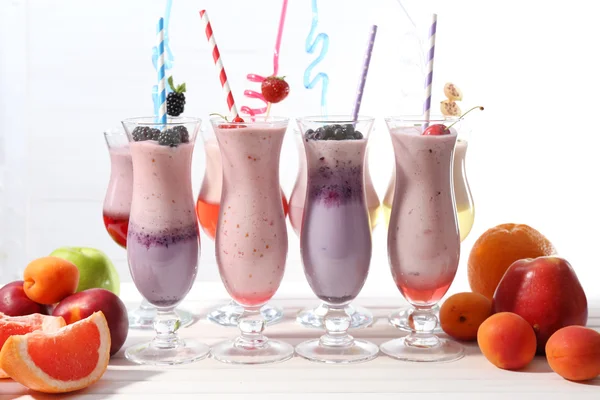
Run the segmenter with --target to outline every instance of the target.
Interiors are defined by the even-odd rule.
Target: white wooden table
[[[476,344],[466,344],[466,357],[453,363],[420,364],[401,362],[382,355],[370,362],[354,365],[338,366],[315,363],[296,357],[286,362],[270,365],[242,366],[228,365],[209,359],[186,365],[169,367],[148,367],[131,364],[123,355],[123,349],[112,358],[108,370],[100,381],[87,389],[68,395],[53,396],[35,393],[10,380],[0,381],[0,399],[85,399],[168,399],[174,396],[186,399],[283,399],[287,400],[306,399],[356,399],[402,399],[399,394],[407,394],[412,399],[521,399],[600,399],[600,378],[584,384],[569,382],[552,372],[543,357],[537,357],[524,371],[516,372],[500,370],[488,362],[480,353]],[[211,289],[193,295],[181,305],[198,316],[198,322],[180,331],[181,336],[198,338],[209,344],[237,335],[237,329],[220,327],[205,320],[207,311],[224,300],[209,300],[217,291]],[[273,302],[285,307],[286,317],[283,322],[267,328],[266,335],[295,344],[306,339],[320,336],[321,331],[300,327],[294,320],[297,309],[316,304],[315,298],[278,298]],[[361,298],[357,303],[372,310],[376,319],[374,325],[365,329],[352,331],[354,336],[371,340],[378,344],[402,334],[387,323],[387,314],[400,305],[398,296],[393,298]],[[600,302],[595,301],[590,307],[588,326],[600,329]],[[131,330],[124,347],[152,336],[152,332]],[[129,308],[139,303],[131,286],[125,284],[122,295]]]

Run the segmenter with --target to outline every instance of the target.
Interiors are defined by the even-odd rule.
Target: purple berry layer
[[[145,228],[136,225],[130,222],[127,241],[134,241],[148,248],[153,247],[165,247],[167,248],[171,245],[190,240],[199,238],[199,231],[197,225],[194,225],[182,228],[170,229],[166,229],[162,231],[149,233],[145,232]]]

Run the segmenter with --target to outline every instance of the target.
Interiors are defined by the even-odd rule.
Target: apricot
[[[537,342],[534,330],[528,322],[517,314],[505,312],[492,315],[480,325],[477,335],[478,346],[487,359],[498,368],[510,370],[517,370],[522,368],[529,364],[533,359],[536,353]]]
[[[451,295],[442,305],[439,312],[440,320],[440,325],[444,332],[455,339],[465,341],[472,341],[477,339],[477,332],[480,326],[492,313],[492,302],[486,297],[478,293],[466,292]]]
[[[38,303],[48,305],[56,303],[75,292],[77,288],[79,280],[79,270],[73,263],[64,259],[56,257],[49,256],[37,259],[33,261],[25,268],[24,275],[24,282],[23,286],[25,293],[29,299]]]
[[[592,329],[580,326],[569,326],[556,331],[549,339],[546,344],[546,358],[552,370],[564,378],[573,381],[583,381],[593,379],[600,374],[600,333]]]

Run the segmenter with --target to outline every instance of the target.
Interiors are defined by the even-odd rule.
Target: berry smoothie
[[[396,284],[404,296],[413,304],[419,306],[430,306],[438,302],[446,292],[454,279],[459,262],[460,246],[452,185],[452,160],[456,138],[456,132],[437,136],[422,135],[419,127],[400,127],[390,130],[396,159],[396,179],[394,199],[388,233],[388,250],[391,269]]]
[[[307,176],[305,151],[302,142],[302,137],[299,133],[297,134],[299,153],[299,169],[296,181],[290,197],[289,208],[290,206],[289,216],[292,227],[298,235],[301,227],[306,194]],[[379,210],[380,202],[372,182],[368,167],[368,161],[365,159],[365,183],[366,201],[368,209],[371,230],[373,230],[378,221],[377,215]]]
[[[215,238],[218,219],[222,185],[222,176],[221,155],[217,140],[214,137],[206,140],[204,144],[206,159],[206,169],[197,201],[197,212],[199,221],[204,231],[211,239]]]
[[[372,250],[370,225],[364,189],[364,166],[367,141],[361,134],[360,139],[347,138],[334,140],[323,140],[305,135],[304,143],[307,162],[307,193],[304,219],[301,232],[301,253],[307,279],[313,291],[318,298],[329,304],[338,306],[348,304],[358,295],[367,278]]]
[[[159,145],[154,139],[129,143],[134,166],[134,185],[127,248],[130,270],[136,286],[142,295],[152,304],[160,308],[172,308],[182,300],[191,288],[197,273],[199,250],[199,233],[191,185],[191,163],[193,148],[193,143],[182,143],[175,146]]]
[[[261,306],[273,296],[278,288],[283,277],[288,247],[287,233],[279,183],[279,166],[280,152],[287,125],[287,120],[271,122],[249,122],[242,125],[220,124],[213,120],[216,135],[219,142],[223,167],[223,190],[216,236],[216,256],[222,280],[228,292],[235,301],[244,306]]]
[[[110,147],[109,151],[111,163],[111,172],[110,179],[104,201],[103,208],[103,217],[105,226],[109,234],[116,243],[123,247],[126,247],[127,237],[127,231],[129,220],[133,189],[133,170],[132,159],[128,145],[117,147]]]

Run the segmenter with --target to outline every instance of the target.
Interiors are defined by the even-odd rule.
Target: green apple
[[[80,274],[80,278],[77,290],[79,292],[92,288],[102,288],[110,291],[118,296],[120,292],[120,280],[117,271],[109,257],[103,252],[94,248],[78,247],[63,247],[53,251],[50,255],[68,260],[78,267]]]

